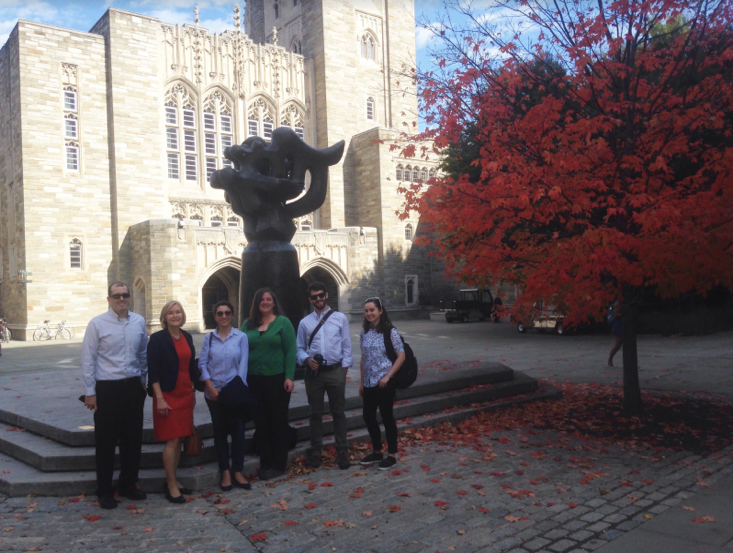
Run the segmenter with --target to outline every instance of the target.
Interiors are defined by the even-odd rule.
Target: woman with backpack
[[[378,297],[372,297],[365,301],[365,316],[360,335],[361,357],[361,383],[359,393],[363,400],[363,416],[372,442],[373,452],[360,461],[360,465],[371,465],[377,463],[380,470],[388,470],[396,465],[397,443],[397,427],[393,412],[396,388],[391,379],[405,361],[405,350],[398,332],[392,325],[386,309]],[[388,446],[388,457],[383,457],[382,450],[381,431],[376,416],[378,408],[385,430]],[[390,360],[385,343],[385,333],[387,333],[397,357],[394,362]]]

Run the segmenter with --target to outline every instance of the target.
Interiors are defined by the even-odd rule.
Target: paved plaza
[[[382,551],[560,553],[600,552],[733,553],[733,513],[729,507],[733,488],[733,446],[714,452],[676,450],[639,441],[592,438],[539,427],[550,406],[536,403],[460,424],[453,430],[444,429],[412,431],[404,442],[396,469],[386,472],[355,466],[345,472],[332,467],[308,472],[299,464],[290,479],[270,483],[254,482],[252,491],[237,490],[223,494],[216,488],[195,495],[186,505],[172,505],[156,494],[134,504],[124,499],[115,511],[101,511],[92,497],[24,497],[0,499],[0,551]],[[613,339],[608,335],[562,336],[518,333],[509,324],[473,323],[452,325],[427,321],[401,321],[397,324],[422,362],[496,360],[532,376],[568,385],[575,393],[591,382],[613,386],[621,382],[621,369],[604,365]],[[674,397],[733,400],[733,332],[700,337],[639,337],[642,389],[674,393]],[[39,377],[50,372],[77,370],[80,341],[50,344],[10,343],[0,361],[0,379]],[[537,415],[538,427],[512,426],[511,421],[530,410]],[[358,324],[352,324],[353,335],[358,336]],[[365,452],[352,447],[354,457]]]

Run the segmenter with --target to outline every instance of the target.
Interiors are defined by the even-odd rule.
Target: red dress
[[[168,417],[160,416],[157,409],[157,399],[153,398],[154,439],[158,441],[166,441],[191,435],[191,428],[193,424],[193,411],[195,403],[194,390],[190,379],[189,368],[191,357],[191,350],[185,338],[181,336],[179,340],[173,339],[174,344],[179,360],[179,370],[176,385],[172,392],[161,392],[170,409]]]

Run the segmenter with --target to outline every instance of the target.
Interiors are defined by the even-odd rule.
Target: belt
[[[342,366],[340,362],[335,364],[322,366],[317,370],[324,371],[330,371],[341,367]]]

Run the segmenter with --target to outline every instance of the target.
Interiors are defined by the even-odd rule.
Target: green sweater
[[[246,330],[247,319],[243,323],[240,330],[248,336],[249,347],[248,374],[269,376],[284,373],[286,379],[293,379],[296,365],[296,338],[294,329],[289,319],[283,316],[277,316],[261,337],[258,328]]]

